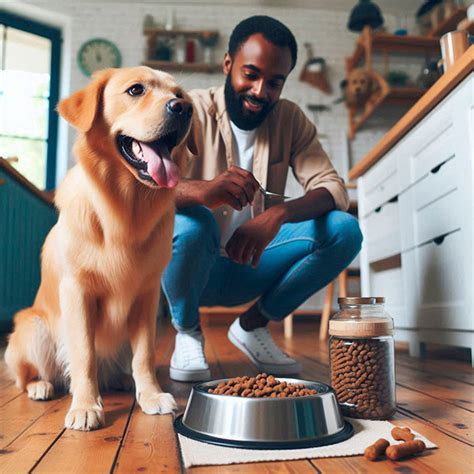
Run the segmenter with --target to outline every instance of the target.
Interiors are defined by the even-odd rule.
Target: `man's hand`
[[[210,181],[206,181],[202,183],[203,202],[206,207],[215,208],[225,204],[229,205],[234,209],[240,211],[248,204],[253,202],[254,194],[259,188],[259,184],[252,173],[236,166],[232,166],[226,171]]]
[[[237,229],[229,240],[225,249],[230,259],[241,264],[245,264],[251,260],[251,263],[254,268],[258,265],[262,254],[267,245],[272,241],[279,231],[285,219],[284,213],[279,208],[270,208],[270,209],[243,224]]]

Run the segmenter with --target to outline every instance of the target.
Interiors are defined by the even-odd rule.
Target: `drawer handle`
[[[429,171],[433,174],[436,174],[441,168],[443,166],[447,163],[448,160],[446,160],[435,167]]]
[[[398,195],[396,195],[391,198],[391,199],[387,201],[387,205],[389,203],[394,203],[398,202]],[[375,212],[378,213],[381,211],[385,204],[382,205],[374,209]]]

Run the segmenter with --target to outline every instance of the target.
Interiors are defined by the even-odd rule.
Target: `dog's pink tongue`
[[[140,142],[140,146],[142,147],[143,155],[143,160],[147,162],[147,172],[159,186],[166,188],[172,188],[176,186],[179,180],[179,170],[175,163],[171,159],[168,148],[164,143],[160,143],[157,147],[156,151],[146,143]]]

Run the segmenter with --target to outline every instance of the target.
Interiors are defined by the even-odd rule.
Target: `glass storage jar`
[[[347,297],[338,299],[340,309],[329,322],[329,343],[331,384],[335,390],[343,414],[350,417],[369,419],[386,419],[392,416],[396,410],[395,387],[393,320],[384,309],[384,297]]]

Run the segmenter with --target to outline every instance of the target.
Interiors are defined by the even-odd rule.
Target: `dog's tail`
[[[38,379],[53,382],[56,377],[55,344],[47,327],[45,319],[41,311],[34,308],[28,308],[16,313],[14,320],[14,331],[9,338],[8,346],[5,352],[5,360],[8,367],[15,379],[16,385],[20,390],[25,391],[29,382]]]

